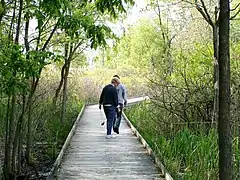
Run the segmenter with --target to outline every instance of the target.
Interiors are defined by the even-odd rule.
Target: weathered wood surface
[[[62,180],[103,179],[103,180],[114,179],[137,179],[142,180],[153,179],[157,179],[161,180],[162,175],[152,159],[147,153],[143,146],[133,134],[127,124],[123,119],[120,129],[120,134],[113,139],[106,139],[106,126],[100,126],[101,122],[105,119],[104,113],[97,108],[99,107],[95,105],[86,107],[85,111],[80,121],[69,147],[64,156],[61,164],[56,173],[55,179]]]
[[[147,96],[143,96],[145,97],[140,97],[136,98],[128,99],[128,103],[127,107],[129,107],[139,103],[140,102],[147,100],[149,100],[149,97]]]

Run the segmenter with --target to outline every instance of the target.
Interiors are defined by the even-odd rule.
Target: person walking
[[[120,84],[120,80],[116,77],[113,77],[111,81],[111,84],[106,85],[103,89],[100,96],[99,103],[99,108],[101,111],[102,105],[107,121],[107,134],[106,138],[112,138],[111,131],[112,131],[113,123],[114,119],[116,115],[116,109],[118,105],[118,96],[116,87]]]
[[[115,116],[113,124],[113,131],[117,133],[118,135],[119,133],[119,129],[121,121],[122,116],[123,106],[126,106],[127,104],[127,93],[126,88],[120,81],[120,77],[118,75],[114,75],[113,78],[117,78],[119,79],[119,83],[117,87],[116,87],[118,95],[118,108],[116,108],[116,111],[117,117]]]

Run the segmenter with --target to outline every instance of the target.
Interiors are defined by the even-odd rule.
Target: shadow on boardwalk
[[[121,121],[120,134],[113,139],[106,139],[106,126],[100,126],[101,122],[105,119],[104,112],[99,110],[97,105],[96,105],[86,107],[86,108],[66,153],[63,158],[61,165],[56,173],[55,179],[62,180],[72,180],[95,179],[101,179],[105,180],[110,179],[137,179],[141,180],[150,179],[162,179],[160,170],[156,166],[151,158],[138,140],[133,134],[130,128],[129,128],[124,120]]]

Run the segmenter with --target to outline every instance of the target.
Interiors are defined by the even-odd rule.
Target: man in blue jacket
[[[111,81],[111,84],[106,85],[102,90],[99,102],[99,108],[101,111],[102,104],[107,121],[107,134],[106,138],[112,138],[111,133],[113,125],[113,122],[116,115],[116,109],[118,105],[118,96],[116,87],[119,85],[120,81],[118,78],[114,77]]]
[[[119,80],[119,83],[117,87],[115,88],[117,88],[118,98],[118,108],[116,109],[117,117],[114,118],[113,127],[113,131],[117,133],[118,135],[119,133],[119,129],[121,121],[122,116],[123,106],[126,106],[127,104],[127,93],[126,88]],[[119,79],[120,81],[120,77],[117,75],[112,76],[115,77]]]

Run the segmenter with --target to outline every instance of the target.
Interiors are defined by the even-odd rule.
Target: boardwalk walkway
[[[157,179],[162,180],[160,171],[156,166],[150,156],[148,156],[146,151],[131,131],[131,130],[123,119],[120,130],[120,134],[113,139],[105,139],[106,131],[106,126],[100,126],[101,122],[105,119],[103,112],[98,109],[98,106],[87,106],[77,128],[74,136],[66,153],[63,158],[61,165],[57,171],[55,179],[62,180],[69,180],[100,179],[104,180],[117,179],[121,180],[136,179],[142,180],[149,179]]]

